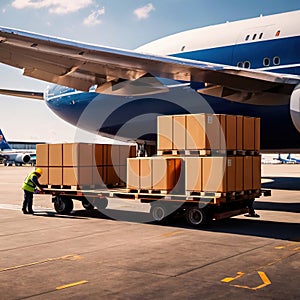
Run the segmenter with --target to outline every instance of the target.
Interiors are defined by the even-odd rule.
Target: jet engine
[[[293,123],[296,129],[300,132],[300,84],[298,84],[292,93],[290,100],[290,112]]]
[[[31,159],[30,155],[21,153],[19,155],[18,153],[16,157],[15,158],[15,163],[24,164],[25,164],[29,163]]]

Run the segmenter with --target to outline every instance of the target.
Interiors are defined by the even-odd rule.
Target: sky
[[[125,1],[113,0],[3,0],[0,3],[0,26],[13,28],[90,43],[127,49],[134,49],[153,40],[182,31],[205,26],[254,17],[296,10],[300,10],[300,0],[254,0],[250,1],[232,0],[128,0]],[[0,96],[0,127],[4,132],[7,139],[13,141],[69,142],[74,138],[75,128],[55,116],[42,101]],[[44,91],[49,83],[24,77],[21,70],[0,64],[0,88],[27,90]],[[107,142],[107,139],[97,139],[97,142]],[[89,136],[92,140],[93,142],[95,137]]]

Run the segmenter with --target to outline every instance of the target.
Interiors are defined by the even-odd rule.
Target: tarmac
[[[215,221],[206,229],[195,229],[188,226],[183,218],[176,218],[167,226],[141,222],[150,210],[147,205],[134,205],[129,201],[110,202],[107,211],[114,218],[105,216],[96,210],[90,211],[84,210],[78,200],[72,213],[66,216],[56,214],[48,195],[36,195],[34,201],[35,215],[22,215],[21,208],[23,194],[20,187],[25,177],[32,169],[31,167],[8,167],[0,166],[0,299],[161,299],[300,299],[300,217],[300,165],[262,165],[262,187],[272,189],[272,197],[262,197],[255,201],[255,209],[261,218],[249,218],[241,216],[221,221]]]

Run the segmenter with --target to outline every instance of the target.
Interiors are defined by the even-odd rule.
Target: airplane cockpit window
[[[260,33],[259,38],[260,39],[262,39],[263,35],[263,33]]]
[[[254,34],[252,38],[252,40],[255,40],[257,35],[258,34]]]
[[[245,39],[247,42],[249,40],[250,36],[251,35],[247,35]]]
[[[186,46],[184,45],[183,47],[182,45],[181,52],[184,51]]]
[[[64,94],[73,92],[77,91],[73,88],[71,88],[54,84],[54,85],[49,86],[47,89],[47,94],[48,98],[55,97],[53,96],[58,96]]]
[[[280,30],[278,30],[275,35],[277,37],[281,36],[280,35]]]

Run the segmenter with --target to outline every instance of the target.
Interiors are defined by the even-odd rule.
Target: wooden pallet
[[[216,150],[208,150],[202,149],[204,150],[158,150],[157,152],[157,156],[165,156],[169,155],[174,156],[256,156],[260,154],[260,152],[259,151],[251,150]]]

